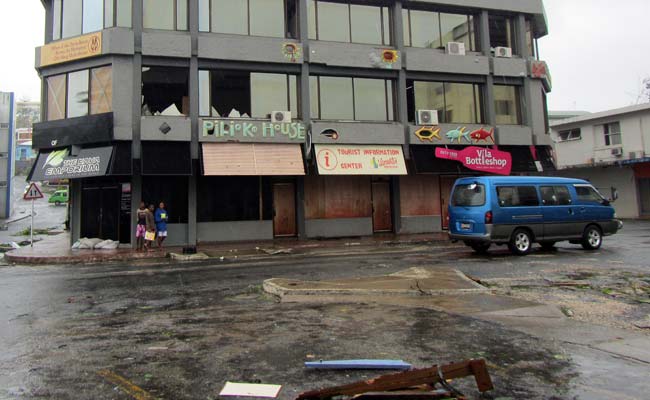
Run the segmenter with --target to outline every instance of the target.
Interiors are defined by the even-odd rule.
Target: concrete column
[[[197,237],[198,233],[197,216],[197,176],[200,171],[195,171],[193,175],[188,178],[188,232],[187,237],[188,245],[195,246],[198,240]]]
[[[298,238],[303,239],[307,238],[306,234],[305,211],[305,177],[302,176],[297,178],[296,183],[296,211],[297,233]]]
[[[401,211],[400,180],[400,176],[391,176],[391,198],[393,226],[393,231],[396,233],[400,233],[401,229]]]
[[[135,237],[137,212],[142,196],[141,155],[141,133],[140,129],[141,113],[141,95],[142,73],[142,37],[143,15],[143,0],[132,0],[132,27],[134,34],[134,45],[135,53],[133,57],[133,93],[132,142],[132,172],[131,189],[132,193],[131,210],[131,246],[136,249],[136,239]]]
[[[526,59],[532,56],[529,52],[527,43],[526,30],[526,20],[524,14],[519,14],[514,20],[515,27],[516,41],[516,54],[519,54],[522,58]]]
[[[142,178],[138,170],[138,174],[133,174],[131,182],[131,206],[132,210],[131,211],[131,245],[134,250],[137,247],[135,234],[137,222],[136,220],[138,213],[139,205],[142,200]]]
[[[485,123],[492,126],[496,126],[496,120],[494,100],[494,80],[492,64],[492,60],[490,60],[490,73],[486,78],[486,83],[483,91],[484,115]],[[485,10],[481,12],[479,24],[480,40],[482,54],[488,57],[492,57],[491,50],[489,28],[489,13]],[[498,143],[498,132],[495,133],[495,139]]]
[[[190,113],[191,127],[191,144],[190,148],[193,170],[188,182],[188,213],[187,236],[188,244],[193,246],[197,244],[198,227],[197,222],[197,188],[198,176],[200,173],[200,166],[199,153],[200,149],[199,138],[199,78],[198,55],[199,15],[198,4],[198,0],[190,0],[188,9],[189,15],[189,27],[192,46],[190,63],[189,78]]]
[[[310,110],[311,110],[309,77],[310,71],[309,61],[310,57],[308,17],[308,0],[299,0],[298,9],[299,31],[299,38],[302,44],[303,58],[299,86],[299,97],[302,120],[307,130],[308,135],[307,142],[303,147],[303,153],[305,157],[305,167],[308,167],[309,163],[312,158],[311,123],[311,119]],[[306,238],[305,206],[304,183],[305,178],[301,176],[296,179],[296,216],[297,232],[298,238],[302,239]]]
[[[70,209],[70,245],[80,238],[81,222],[81,211],[82,203],[81,205],[82,189],[82,180],[78,179],[70,180]]]
[[[393,30],[392,35],[393,41],[393,45],[400,53],[402,59],[400,64],[404,66],[399,70],[398,77],[396,84],[396,111],[397,121],[403,125],[405,142],[403,148],[406,159],[410,159],[410,153],[409,148],[410,140],[408,128],[407,90],[406,73],[406,54],[404,42],[402,12],[402,1],[398,0],[393,4],[392,11],[392,22]]]
[[[533,117],[533,96],[530,78],[528,76],[524,78],[524,84],[521,95],[522,99],[522,123],[532,127]],[[523,59],[527,59],[531,56],[526,41],[526,20],[524,14],[519,14],[515,20],[515,27],[517,46],[517,51]]]
[[[54,2],[50,1],[45,7],[45,24],[44,39],[44,43],[47,44],[52,41],[53,33],[53,14]]]

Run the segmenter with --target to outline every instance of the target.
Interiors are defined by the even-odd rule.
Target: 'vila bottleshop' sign
[[[265,121],[257,121],[213,119],[202,119],[202,141],[213,141],[262,142],[291,143],[301,143],[305,142],[306,130],[305,125],[300,122],[282,123],[276,123]]]
[[[444,159],[459,161],[469,169],[477,171],[502,175],[510,175],[512,164],[512,157],[510,153],[492,149],[472,146],[459,150],[449,149],[442,147],[437,147],[435,151],[436,157]]]

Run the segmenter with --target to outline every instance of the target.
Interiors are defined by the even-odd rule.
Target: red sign
[[[23,199],[26,200],[32,200],[39,199],[44,197],[42,193],[38,187],[35,183],[31,183],[29,187],[24,194]]]
[[[436,148],[435,153],[436,157],[444,159],[459,161],[469,169],[477,171],[502,175],[510,175],[512,164],[512,157],[510,153],[486,148],[472,146],[460,150],[456,150],[439,147]]]

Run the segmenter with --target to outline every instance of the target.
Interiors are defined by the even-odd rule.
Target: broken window
[[[291,111],[293,117],[299,117],[299,112],[297,90],[297,75],[292,75],[252,72],[246,71],[199,71],[200,116],[205,116],[235,118],[270,118],[270,114],[274,111]]]
[[[189,72],[188,68],[178,67],[152,67],[142,67],[142,116],[158,115],[171,116],[178,116],[189,115],[189,101],[188,90]]]
[[[200,0],[199,4],[200,12],[200,32],[210,32],[257,36],[288,38],[298,39],[297,6],[297,0]]]
[[[504,16],[490,15],[489,18],[489,24],[490,44],[491,48],[502,47],[507,47],[512,49],[515,54],[515,37],[514,24],[512,18]]]

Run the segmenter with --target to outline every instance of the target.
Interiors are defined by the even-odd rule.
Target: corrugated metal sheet
[[[202,148],[204,176],[292,176],[305,175],[301,146],[297,144],[260,144],[238,143],[203,143]]]

